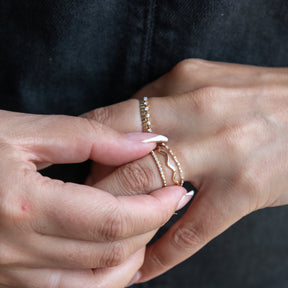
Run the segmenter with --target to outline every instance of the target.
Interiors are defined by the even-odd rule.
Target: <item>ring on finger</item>
[[[172,182],[176,185],[183,186],[184,182],[183,170],[179,161],[176,156],[168,145],[164,143],[160,143],[151,153],[153,159],[156,165],[161,178],[163,188],[167,186],[167,178],[164,172],[163,167],[159,159],[158,155],[162,157],[164,161],[165,165],[171,172],[171,178]],[[150,117],[151,112],[151,108],[149,104],[148,97],[144,97],[140,102],[140,108],[142,127],[142,131],[145,132],[152,133],[152,127]]]

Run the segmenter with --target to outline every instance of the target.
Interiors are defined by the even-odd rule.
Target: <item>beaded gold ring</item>
[[[164,156],[164,162],[166,166],[172,173],[172,178],[171,176],[172,182],[176,185],[183,186],[184,182],[183,170],[180,163],[170,147],[166,143],[162,143],[157,145],[157,146],[151,153],[153,159],[156,165],[160,175],[163,187],[167,186],[166,176],[158,156],[157,154]],[[140,102],[140,108],[142,127],[143,132],[152,133],[152,127],[150,119],[151,111],[148,100],[148,97],[144,97]]]
[[[153,133],[152,132],[150,117],[150,108],[148,102],[148,97],[144,97],[143,100],[140,100],[140,108],[141,116],[142,126],[143,132]]]
[[[155,152],[156,151],[151,151],[151,154],[153,158],[159,172],[161,179],[162,183],[162,187],[166,187],[167,186],[167,182],[166,177],[164,173],[163,169],[158,157]]]

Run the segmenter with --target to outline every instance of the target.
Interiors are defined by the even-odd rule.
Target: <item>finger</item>
[[[109,190],[110,193],[115,196],[125,195],[130,196],[135,195],[148,194],[162,187],[163,183],[160,174],[153,158],[149,155],[141,159],[122,166],[118,168],[111,174],[95,184],[101,189]],[[175,187],[177,190],[177,187],[173,181],[171,171],[167,166],[163,166],[163,171],[165,174],[166,182],[167,186]],[[182,208],[192,199],[192,195],[188,196],[188,195],[182,198],[181,204],[178,205],[177,210]],[[163,159],[162,163],[164,164],[165,160]]]
[[[259,111],[268,112],[270,106],[261,103],[256,99],[260,93],[265,99],[265,103],[269,103],[271,96],[271,88],[261,87],[252,87],[239,89],[229,88],[211,87],[197,90],[189,93],[167,97],[158,97],[149,99],[150,113],[150,120],[152,124],[154,133],[161,133],[165,135],[169,138],[170,143],[172,139],[176,141],[191,142],[200,141],[208,137],[222,133],[224,128],[229,128],[255,116]],[[277,91],[282,91],[279,87]]]
[[[31,154],[31,161],[38,163],[71,163],[82,162],[88,159],[108,165],[119,165],[144,156],[154,147],[154,143],[142,143],[143,140],[149,138],[154,135],[140,134],[132,134],[124,135],[92,120],[78,117],[62,116],[33,116],[29,117],[31,122],[28,126],[26,121],[22,126],[16,128],[20,130],[23,129],[21,138],[17,144],[25,151]]]
[[[145,248],[142,248],[134,254],[129,257],[127,261],[126,261],[122,264],[116,267],[108,268],[104,269],[100,271],[103,275],[102,277],[103,287],[109,287],[110,284],[111,286],[111,279],[113,279],[113,284],[115,288],[122,287],[126,287],[133,277],[135,277],[136,273],[143,263],[144,259],[145,252]],[[95,271],[98,272],[99,270]]]
[[[43,268],[76,269],[87,269],[117,266],[126,261],[128,257],[146,245],[153,237],[156,231],[152,231],[144,234],[135,236],[127,239],[116,241],[97,243],[89,241],[80,241],[58,237],[38,235],[34,235],[25,241],[26,250],[30,251],[25,260],[25,255],[21,255],[21,261],[31,268]],[[17,262],[17,258],[15,258],[15,262]]]
[[[163,273],[194,254],[205,245],[224,231],[234,223],[248,213],[249,203],[244,191],[233,193],[226,183],[219,190],[203,189],[197,194],[189,209],[181,219],[158,241],[148,248],[143,266],[140,271],[141,275],[140,282],[146,281]]]
[[[237,64],[219,62],[207,61],[199,59],[187,59],[180,62],[170,71],[158,79],[139,90],[133,97],[137,99],[141,99],[145,96],[150,97],[161,97],[178,94],[186,93],[206,87],[252,87],[266,85],[269,83],[279,84],[283,84],[287,83],[287,68],[271,68]]]
[[[256,109],[263,109],[263,107],[258,107],[257,100],[254,95],[263,94],[263,88],[252,87],[240,89],[228,88],[211,87],[201,89],[180,95],[173,95],[169,97],[162,97],[149,98],[150,116],[151,125],[154,133],[166,135],[169,139],[169,141],[190,138],[197,140],[202,137],[206,137],[211,131],[215,132],[224,125],[231,125],[235,119],[239,120],[239,116],[246,117],[252,116]],[[141,131],[142,127],[139,101],[132,99],[131,100],[99,109],[91,111],[84,116],[106,124],[113,128],[122,132]],[[111,116],[106,118],[100,115],[106,113]],[[268,92],[267,94],[267,101],[269,101]],[[193,133],[187,133],[187,131],[193,131]]]
[[[216,171],[222,171],[218,164],[221,161],[223,168],[230,167],[233,159],[226,157],[226,150],[222,148],[228,145],[224,143],[226,141],[222,135],[217,136],[219,137],[207,138],[200,141],[196,141],[192,143],[179,143],[176,141],[169,141],[169,145],[181,166],[183,176],[185,181],[192,183],[195,187],[200,188],[205,178]],[[163,184],[163,179],[159,171],[157,164],[150,154],[144,157],[117,168],[110,174],[103,179],[96,183],[97,187],[103,190],[109,190],[110,193],[116,196],[121,195],[129,195],[146,194],[160,188]],[[173,174],[167,163],[173,166],[178,181],[179,177],[179,170],[170,153],[166,156],[157,153],[158,157],[167,185],[175,185],[172,178]]]
[[[87,186],[70,183],[64,183],[55,180],[41,181],[40,189],[36,195],[33,195],[32,204],[27,200],[25,213],[32,213],[32,218],[33,228],[38,232],[45,234],[90,241],[114,241],[145,233],[154,230],[166,222],[174,212],[179,201],[185,193],[185,189],[181,188],[169,188],[156,191],[148,195],[143,195],[132,197],[115,197],[101,190]],[[32,189],[28,184],[27,189]],[[38,203],[38,205],[33,205],[33,203]]]
[[[27,288],[36,288],[41,287],[46,288],[54,288],[58,287],[65,288],[93,287],[106,288],[106,287],[113,288],[125,287],[139,268],[143,262],[143,255],[145,250],[141,249],[136,253],[130,256],[128,260],[117,267],[91,270],[92,269],[82,270],[69,270],[47,269],[38,269],[16,268],[9,273],[10,278],[9,283],[7,280],[7,287],[16,288],[20,287]]]
[[[119,167],[116,169],[109,175],[95,184],[95,188],[96,187],[102,190],[109,190],[109,192],[115,196],[125,195],[128,196],[134,195],[147,194],[153,191],[162,187],[162,181],[159,172],[155,163],[151,155],[148,156],[138,160]],[[168,181],[168,185],[173,185],[173,183],[169,177]],[[167,172],[165,168],[165,173]]]
[[[138,100],[134,99],[129,100],[112,105],[95,109],[86,113],[80,116],[88,119],[92,119],[98,122],[108,126],[118,131],[126,133],[138,132],[142,132],[142,127],[140,111],[140,105]]]

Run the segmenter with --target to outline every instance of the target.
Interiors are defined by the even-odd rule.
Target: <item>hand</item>
[[[132,197],[115,197],[100,189],[72,183],[65,183],[42,176],[36,170],[54,163],[73,163],[85,161],[89,158],[100,163],[117,166],[144,156],[155,147],[155,143],[145,144],[141,140],[152,136],[147,134],[137,134],[123,135],[92,120],[65,116],[42,116],[0,111],[0,233],[0,287],[70,287],[120,287],[126,285],[141,264],[143,253],[141,249],[151,238],[154,230],[170,218],[184,193],[183,189],[163,189],[147,195]],[[121,265],[117,268],[108,268],[116,265]]]
[[[159,240],[147,249],[144,265],[140,270],[141,276],[137,282],[146,281],[162,273],[191,256],[206,244],[241,218],[255,210],[273,206],[288,204],[288,111],[288,70],[283,68],[267,68],[194,60],[187,60],[180,63],[171,71],[159,79],[140,90],[135,97],[140,99],[144,96],[155,97],[150,99],[152,125],[154,133],[160,133],[169,137],[169,144],[182,164],[186,180],[194,184],[199,191],[183,218],[179,221]],[[90,112],[87,116],[99,120],[120,131],[141,131],[139,112],[139,105],[136,100],[130,100],[125,102]],[[149,191],[160,185],[160,179],[156,180],[157,171],[150,156],[129,164],[129,171],[133,171],[133,165],[143,171],[149,170],[149,175],[155,175],[149,180],[142,181],[141,186],[135,185],[141,190]],[[125,173],[125,168],[120,168],[120,172]]]

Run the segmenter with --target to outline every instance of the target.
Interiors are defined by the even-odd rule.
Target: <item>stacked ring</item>
[[[148,97],[144,97],[143,100],[140,100],[140,108],[141,116],[142,126],[143,132],[147,132],[152,133],[151,123],[150,118],[150,108],[148,102]]]
[[[170,147],[166,143],[162,143],[157,145],[157,146],[151,153],[153,159],[156,165],[160,175],[163,187],[167,186],[167,179],[160,161],[158,155],[160,155],[164,158],[164,162],[166,166],[172,173],[171,177],[172,181],[175,185],[183,186],[184,182],[183,170],[180,163]],[[148,100],[148,97],[144,97],[140,102],[140,111],[141,115],[142,127],[143,132],[152,133],[152,128],[150,118],[151,111]]]
[[[166,165],[172,172],[172,180],[175,185],[183,186],[184,182],[184,180],[183,171],[181,166],[180,163],[177,158],[174,154],[170,147],[166,144],[164,143],[162,143],[156,147],[156,150],[165,157],[165,161]],[[174,159],[171,161],[174,162],[175,165],[172,164],[170,160],[170,159]],[[170,154],[171,158],[169,156]],[[178,176],[178,180],[177,178]]]
[[[156,151],[151,151],[151,154],[153,158],[159,172],[161,179],[162,183],[162,187],[166,187],[167,185],[166,177],[164,173],[163,169],[158,157],[155,152]]]

